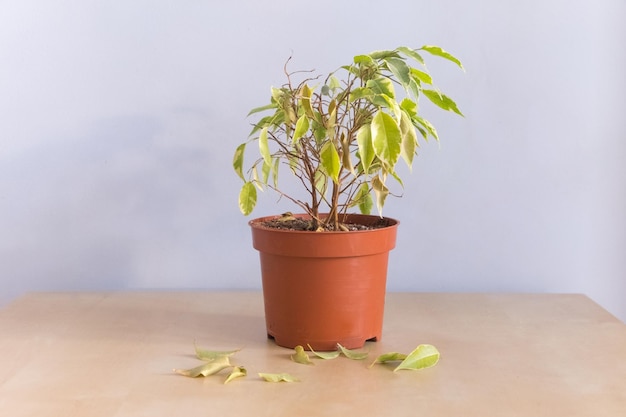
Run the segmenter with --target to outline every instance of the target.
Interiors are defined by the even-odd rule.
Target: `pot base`
[[[268,333],[268,339],[274,340],[275,344],[279,346],[292,349],[299,345],[303,347],[306,350],[311,350],[311,348],[316,351],[322,352],[327,351],[334,351],[338,350],[337,343],[348,349],[358,349],[363,347],[367,341],[375,342],[381,339],[380,335],[365,340],[361,337],[345,339],[338,341],[310,341],[305,346],[301,345],[301,341],[287,337],[283,338],[274,336]]]

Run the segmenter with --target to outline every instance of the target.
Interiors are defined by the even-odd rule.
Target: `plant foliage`
[[[351,209],[358,208],[361,213],[369,214],[375,204],[380,215],[389,192],[387,182],[390,177],[403,186],[395,167],[402,159],[410,169],[419,144],[419,139],[438,138],[436,129],[429,121],[420,116],[418,103],[421,95],[443,110],[463,116],[456,103],[433,85],[433,80],[425,65],[424,52],[449,61],[463,69],[461,62],[453,55],[439,47],[426,45],[418,49],[404,47],[355,56],[351,64],[342,66],[324,78],[303,71],[289,72],[285,63],[286,83],[280,87],[271,87],[270,103],[251,110],[249,114],[257,116],[248,140],[237,147],[233,160],[234,170],[244,182],[239,197],[239,206],[242,214],[249,215],[257,203],[257,190],[272,189],[293,202],[311,216],[318,230],[340,230],[341,216]],[[283,191],[278,184],[280,166],[286,166],[304,188],[305,199]],[[244,172],[244,156],[248,147],[255,148],[259,155]],[[296,77],[304,75],[303,80],[297,82]]]

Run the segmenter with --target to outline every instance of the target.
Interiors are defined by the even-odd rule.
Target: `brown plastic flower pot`
[[[376,229],[344,232],[326,232],[292,231],[265,227],[261,223],[276,217],[265,217],[250,221],[253,238],[253,247],[260,252],[260,257],[267,333],[280,346],[292,348],[298,345],[305,347],[309,345],[316,350],[335,350],[337,343],[351,349],[362,347],[367,340],[380,340],[382,332],[388,258],[389,251],[395,247],[398,220],[384,218],[388,226]],[[380,216],[349,215],[346,222],[370,225],[380,221]]]

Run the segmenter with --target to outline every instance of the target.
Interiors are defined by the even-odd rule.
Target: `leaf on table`
[[[322,359],[328,360],[337,358],[341,353],[341,351],[337,350],[338,351],[324,352],[318,352],[314,351],[310,344],[307,344],[307,345],[312,353],[316,356]]]
[[[304,348],[300,345],[299,345],[294,348],[295,352],[292,356],[291,354],[291,360],[297,363],[310,365],[314,365],[314,364],[311,360],[308,355],[304,350]]]
[[[340,344],[338,342],[337,346],[342,353],[348,358],[354,360],[362,360],[368,357],[368,352],[359,351],[348,349],[344,347]]]
[[[223,356],[215,359],[211,361],[190,369],[174,369],[174,372],[185,376],[194,378],[197,377],[202,376],[206,377],[217,373],[226,368],[232,367],[229,360],[229,356]]]
[[[231,372],[227,378],[224,382],[225,385],[234,379],[247,376],[247,370],[242,366],[237,366],[233,368]]]
[[[228,351],[214,351],[200,348],[194,344],[196,357],[201,360],[208,361],[213,361],[223,357],[227,357],[231,356],[240,351],[240,349]]]
[[[289,374],[285,373],[259,373],[258,375],[264,380],[268,382],[299,382],[299,379]]]
[[[440,354],[436,347],[426,344],[420,345],[407,356],[394,370],[395,371],[406,369],[409,370],[414,370],[427,368],[436,365],[440,358]]]
[[[402,353],[396,352],[390,352],[381,355],[377,357],[375,361],[369,366],[371,367],[378,363],[384,363],[398,361],[402,361],[407,358],[407,355]]]

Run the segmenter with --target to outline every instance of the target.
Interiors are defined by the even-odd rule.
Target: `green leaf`
[[[310,344],[306,344],[311,352],[312,353],[316,356],[320,358],[325,360],[329,360],[337,358],[340,354],[341,353],[339,350],[335,351],[327,352],[318,352],[314,351]]]
[[[416,151],[417,145],[417,136],[413,125],[410,117],[407,113],[403,111],[401,115],[400,124],[400,129],[402,137],[401,152],[401,156],[405,161],[410,170],[411,169],[414,156]]]
[[[274,109],[278,108],[277,104],[276,103],[272,103],[270,104],[254,108],[251,110],[249,112],[247,116],[249,116],[256,113],[261,112],[272,109]]]
[[[393,82],[387,77],[381,77],[367,81],[366,86],[369,89],[376,95],[385,95],[391,98],[395,98],[395,91],[393,86]]]
[[[291,360],[297,363],[310,365],[314,365],[314,364],[311,360],[308,355],[304,350],[304,348],[300,345],[299,345],[294,348],[295,353],[290,356]]]
[[[348,349],[344,347],[340,344],[338,342],[337,346],[341,352],[342,353],[348,358],[354,360],[362,360],[368,357],[368,352],[365,352]]]
[[[385,59],[385,63],[386,62],[390,70],[402,85],[408,86],[411,79],[410,76],[410,69],[403,59],[399,58],[390,57]]]
[[[341,88],[341,83],[337,77],[333,75],[331,75],[328,79],[328,87],[333,91],[339,88]]]
[[[423,58],[416,50],[406,47],[401,47],[397,48],[397,50],[404,54],[404,55],[413,59],[419,63],[423,65],[425,62]]]
[[[371,128],[371,124],[366,124],[361,127],[357,132],[356,136],[358,148],[359,155],[364,172],[367,173],[376,155],[373,145],[372,141]]]
[[[214,351],[200,348],[194,344],[195,352],[197,358],[201,360],[207,361],[211,361],[225,357],[229,357],[240,351],[240,349],[227,351]]]
[[[329,141],[330,142],[326,142],[320,151],[320,161],[323,168],[326,174],[337,184],[338,180],[340,169],[340,160],[339,155],[333,143]]]
[[[455,102],[449,97],[435,90],[431,90],[423,89],[422,91],[425,96],[432,102],[439,107],[445,110],[454,112],[461,116],[464,116],[458,108]]]
[[[259,150],[262,157],[266,164],[271,165],[272,159],[271,154],[269,149],[268,136],[268,128],[266,127],[261,130],[259,137]]]
[[[229,361],[229,356],[223,356],[211,361],[203,364],[199,366],[189,369],[174,369],[174,372],[184,376],[195,378],[195,377],[202,376],[206,377],[217,373],[224,369],[232,366]]]
[[[233,167],[235,171],[240,178],[245,181],[245,178],[243,174],[243,166],[246,143],[243,143],[237,147],[233,159]]]
[[[374,93],[371,89],[364,87],[358,87],[351,90],[349,99],[351,103],[352,102],[362,98],[371,98],[374,94]]]
[[[376,358],[376,360],[369,366],[371,367],[376,364],[391,362],[397,361],[401,361],[407,358],[407,355],[402,353],[396,352],[390,352],[381,355]]]
[[[384,50],[380,51],[375,51],[369,54],[370,57],[376,60],[381,59],[383,59],[391,57],[399,57],[399,55],[396,51],[388,50]]]
[[[420,50],[427,51],[433,55],[441,57],[450,61],[454,63],[464,70],[463,66],[460,60],[450,53],[444,50],[438,46],[428,45],[424,45]]]
[[[231,372],[224,382],[224,384],[226,384],[230,382],[234,379],[241,377],[245,377],[247,375],[247,371],[243,366],[239,366],[237,367],[233,367],[232,371]]]
[[[388,170],[392,171],[400,155],[402,138],[400,130],[394,119],[389,115],[379,110],[372,119],[371,127],[373,148],[375,153]]]
[[[439,140],[438,134],[434,126],[427,120],[419,116],[414,116],[413,120],[426,129],[427,133],[429,134],[437,140]],[[423,137],[427,138],[427,135]]]
[[[239,207],[241,212],[245,215],[249,215],[253,210],[256,204],[257,200],[257,192],[254,183],[250,182],[245,182],[240,192],[239,197]]]
[[[269,176],[271,172],[272,165],[267,163],[264,160],[262,167],[262,182],[265,184],[267,184],[269,179]]]
[[[438,363],[440,357],[440,353],[434,346],[426,344],[420,345],[407,356],[393,371],[404,370],[402,369],[413,370],[422,369],[434,366]]]
[[[296,123],[296,125],[295,130],[293,134],[292,143],[296,142],[308,131],[309,127],[309,120],[307,116],[302,114]]]
[[[278,157],[274,159],[274,164],[272,170],[272,177],[274,188],[278,188],[278,172],[281,160]]]
[[[367,183],[363,183],[360,187],[356,195],[354,201],[358,204],[361,214],[370,214],[373,206],[373,202],[371,196],[369,187]]]
[[[408,115],[412,117],[417,115],[418,108],[417,103],[412,100],[408,98],[404,98],[400,104],[400,108],[405,111]]]
[[[280,382],[299,382],[299,379],[289,374],[285,373],[258,373],[259,377],[268,382],[275,382],[273,383]]]
[[[313,111],[311,105],[311,101],[312,91],[308,85],[304,84],[300,90],[300,103],[303,109],[305,114],[309,117],[313,117]],[[296,129],[297,131],[297,126]]]
[[[410,71],[411,76],[418,80],[421,82],[432,85],[433,83],[432,77],[428,73],[415,68],[411,68]]]
[[[356,64],[361,64],[370,65],[374,64],[374,60],[368,55],[356,55],[358,56],[354,56],[353,61]]]
[[[328,177],[321,170],[317,170],[315,173],[314,178],[315,188],[319,193],[319,194],[323,196],[326,194],[327,186],[327,181]]]

